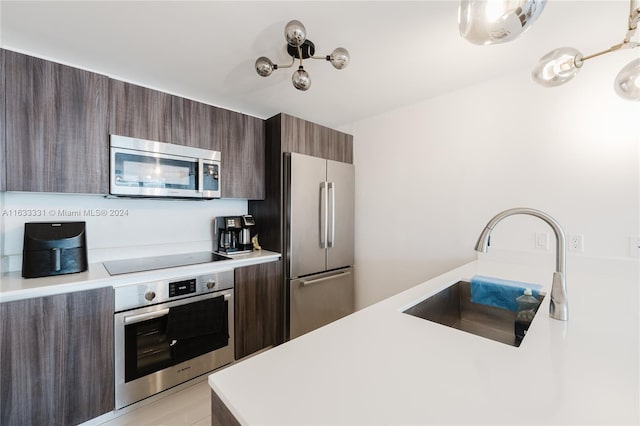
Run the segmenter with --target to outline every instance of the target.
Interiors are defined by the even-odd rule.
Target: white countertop
[[[639,362],[639,283],[637,261],[629,261],[623,269],[608,269],[587,260],[568,260],[567,279],[570,318],[567,323],[548,318],[549,294],[545,299],[520,347],[513,347],[401,313],[407,306],[458,281],[478,274],[543,284],[549,292],[553,267],[534,267],[514,263],[490,261],[484,255],[479,259],[319,329],[209,376],[209,384],[242,424],[280,425],[454,424],[634,424],[640,423]]]
[[[102,263],[89,264],[86,272],[38,278],[23,278],[20,271],[14,271],[0,275],[0,302],[6,302],[23,299],[32,298],[112,286],[116,287],[129,284],[171,278],[208,273],[233,268],[274,261],[280,258],[280,253],[264,250],[243,254],[232,255],[230,260],[226,260],[193,265],[111,276],[106,270]]]

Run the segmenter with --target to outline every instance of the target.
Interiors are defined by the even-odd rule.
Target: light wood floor
[[[117,417],[109,419],[97,419],[89,424],[109,426],[211,426],[211,391],[206,378],[200,382],[165,396],[160,397],[150,402],[135,405],[121,410],[125,414],[116,413]]]

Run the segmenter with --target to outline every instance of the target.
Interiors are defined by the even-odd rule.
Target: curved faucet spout
[[[560,224],[551,216],[539,210],[528,208],[512,208],[499,213],[490,220],[481,233],[474,249],[485,254],[488,250],[490,233],[501,220],[512,215],[521,214],[533,216],[541,219],[545,222],[553,229],[556,239],[556,270],[554,273],[551,293],[550,316],[555,319],[564,321],[568,320],[568,305],[565,275],[565,251],[566,245],[564,232]]]

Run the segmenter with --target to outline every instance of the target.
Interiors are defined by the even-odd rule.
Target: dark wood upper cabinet
[[[222,126],[223,115],[225,111],[219,108],[187,99],[178,97],[173,97],[172,118],[172,135],[171,142],[177,144],[218,151],[222,151],[222,144],[224,128]]]
[[[222,164],[221,187],[222,198],[262,199],[264,195],[264,120],[228,110],[182,98],[174,97],[173,102],[173,116],[172,143],[212,150],[220,151]]]
[[[0,191],[6,191],[6,177],[5,136],[5,63],[5,53],[4,49],[0,49]]]
[[[4,51],[5,71],[5,137],[7,166],[6,189],[12,191],[62,192],[79,193],[108,193],[108,135],[107,128],[108,106],[108,77],[10,51]]]
[[[0,400],[0,425],[69,425],[82,423],[113,410],[115,405],[113,326],[114,297],[112,287],[4,303],[0,303]]]
[[[280,120],[280,137],[282,145],[282,152],[295,152],[342,162],[353,163],[353,136],[327,127],[285,114],[279,114]]]
[[[109,83],[110,100],[109,111],[109,133],[124,136],[169,143],[172,137],[172,95],[110,78]]]
[[[17,191],[88,193],[106,194],[109,190],[109,133],[118,135],[220,151],[222,158],[221,194],[223,198],[262,199],[265,192],[264,181],[265,127],[264,120],[128,83],[90,72],[2,49],[0,55],[0,103],[0,166],[4,166],[0,172],[0,190]]]
[[[225,110],[223,115],[222,126],[225,131],[222,146],[222,186],[221,190],[223,198],[263,199],[265,192],[265,125],[264,120],[235,112]]]
[[[235,350],[236,360],[244,357],[262,349],[282,343],[284,339],[284,295],[282,269],[281,261],[259,264],[235,269]]]

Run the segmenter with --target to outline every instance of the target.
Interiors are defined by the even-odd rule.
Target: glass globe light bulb
[[[515,39],[528,30],[542,12],[547,0],[461,0],[458,11],[459,34],[471,43],[483,45],[503,43]]]
[[[348,65],[350,58],[349,52],[344,48],[338,46],[329,56],[329,60],[333,66],[337,69],[343,69]]]
[[[568,47],[563,47],[554,50],[543,56],[533,70],[531,74],[533,81],[545,87],[552,87],[561,85],[574,78],[583,65],[582,54],[574,48]]]
[[[614,87],[617,94],[625,100],[640,101],[640,58],[633,60],[620,70],[614,82]]]
[[[291,20],[293,21],[288,22],[285,28],[284,32],[285,38],[288,44],[292,46],[301,46],[306,39],[306,30],[304,26],[301,22],[296,20]]]
[[[300,66],[299,69],[294,72],[292,76],[292,82],[295,88],[299,90],[304,91],[308,90],[311,84],[310,75],[304,70],[302,66]]]
[[[275,67],[273,63],[269,58],[265,57],[259,57],[255,63],[255,68],[258,75],[265,77],[269,76],[274,71]]]

